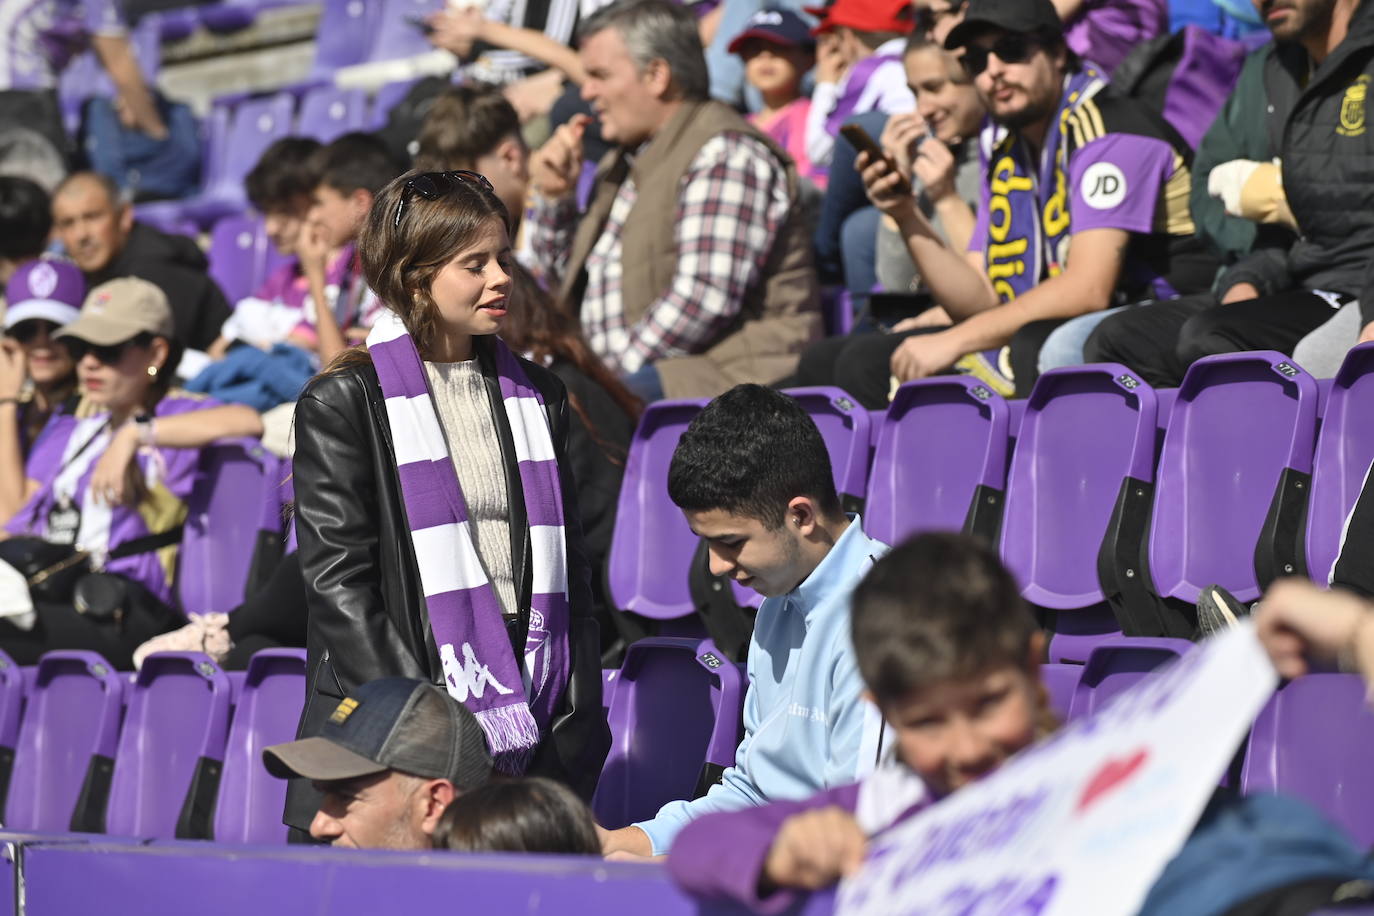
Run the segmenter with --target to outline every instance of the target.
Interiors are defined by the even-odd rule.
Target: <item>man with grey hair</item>
[[[820,334],[819,293],[792,160],[730,107],[708,99],[708,76],[694,16],[670,0],[621,0],[587,19],[579,30],[580,57],[587,76],[581,92],[599,118],[603,137],[615,146],[599,164],[586,213],[579,214],[576,194],[582,169],[582,136],[590,119],[580,118],[562,126],[532,159],[531,172],[536,194],[530,241],[543,273],[578,315],[591,348],[644,399],[713,397],[742,382],[771,383],[791,373],[802,348]]]

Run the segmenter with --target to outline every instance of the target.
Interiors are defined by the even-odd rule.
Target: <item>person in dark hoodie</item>
[[[187,348],[203,350],[212,344],[232,310],[224,294],[207,273],[207,259],[192,239],[167,234],[135,221],[133,210],[108,178],[91,172],[77,172],[65,179],[54,192],[52,202],[54,228],[70,258],[83,271],[89,288],[118,277],[133,276],[146,279],[162,289],[172,307],[177,341]]]

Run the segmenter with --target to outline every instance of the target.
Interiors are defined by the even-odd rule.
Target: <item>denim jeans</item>
[[[872,265],[876,255],[876,209],[869,223],[868,252],[870,256],[867,285],[859,286],[844,274],[848,265],[844,250],[847,241],[846,224],[852,215],[866,208],[871,208],[860,176],[853,166],[857,152],[842,135],[836,137],[829,173],[828,183],[814,240],[818,268],[823,282],[837,282],[843,277],[848,290],[868,293],[876,279],[876,270]],[[862,126],[875,140],[880,137],[888,117],[886,113],[874,111],[856,115],[845,122]]]

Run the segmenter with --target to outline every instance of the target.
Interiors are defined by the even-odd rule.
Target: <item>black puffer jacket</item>
[[[299,551],[309,610],[307,645],[309,677],[299,736],[315,735],[347,690],[382,676],[408,676],[442,686],[444,675],[430,626],[405,512],[382,392],[372,363],[366,359],[313,380],[296,404],[294,473]],[[549,732],[537,750],[530,772],[562,780],[589,801],[609,747],[609,735],[601,705],[601,679],[597,628],[590,616],[589,569],[581,539],[580,520],[566,452],[567,406],[564,385],[547,370],[522,360],[523,368],[547,404],[563,491],[569,579],[571,677]],[[512,556],[520,613],[511,644],[523,648],[528,625],[531,587],[529,532],[513,443],[490,353],[478,338],[477,353],[492,401],[511,500]],[[288,794],[285,823],[307,830],[320,799],[303,780],[294,780]]]
[[[1239,282],[1251,282],[1264,294],[1302,288],[1330,290],[1360,297],[1367,321],[1374,317],[1374,288],[1369,288],[1371,255],[1374,251],[1374,111],[1369,107],[1374,101],[1374,3],[1365,2],[1355,9],[1347,37],[1317,68],[1296,101],[1284,127],[1281,156],[1285,194],[1299,225],[1300,237],[1287,252],[1264,249],[1241,261],[1228,272],[1219,288],[1225,289]]]

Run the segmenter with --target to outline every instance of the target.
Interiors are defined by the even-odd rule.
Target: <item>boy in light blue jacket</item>
[[[728,577],[764,595],[749,648],[743,737],[734,764],[702,798],[667,803],[654,819],[602,834],[603,852],[653,856],[667,854],[680,828],[703,814],[741,809],[784,799],[798,799],[853,781],[871,768],[879,753],[881,719],[861,697],[863,687],[851,645],[849,599],[854,586],[888,547],[864,535],[858,515],[846,515],[841,508],[825,443],[813,421],[792,398],[758,385],[740,385],[712,401],[689,426],[672,458],[668,482],[670,498],[682,509],[692,530],[708,542],[711,574]]]

